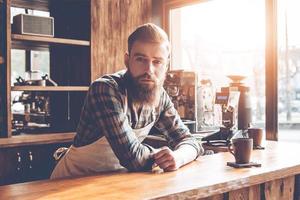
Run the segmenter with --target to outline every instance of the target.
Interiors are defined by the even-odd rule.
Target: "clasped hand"
[[[183,164],[183,159],[179,156],[181,155],[176,154],[176,152],[167,147],[163,147],[159,149],[153,154],[154,164],[158,166],[165,171],[174,171],[180,168]]]

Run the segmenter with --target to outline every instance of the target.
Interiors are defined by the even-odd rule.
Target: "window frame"
[[[278,91],[277,93],[278,85],[277,81],[278,79],[278,58],[277,51],[278,53],[277,40],[277,0],[265,0],[265,21],[266,27],[265,42],[265,88],[266,100],[265,111],[266,115],[265,124],[266,139],[271,140],[278,141]],[[211,0],[163,0],[162,7],[162,21],[161,23],[163,28],[167,33],[170,37],[170,23],[169,25],[170,11],[173,9],[206,2]]]

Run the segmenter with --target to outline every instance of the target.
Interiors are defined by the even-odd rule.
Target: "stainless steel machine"
[[[12,104],[12,124],[13,134],[15,135],[23,133],[38,133],[43,132],[48,130],[50,126],[50,100],[50,96],[49,92],[45,91],[24,91],[22,92],[17,92],[17,95],[13,95]],[[28,71],[27,74],[28,78],[26,80],[20,76],[15,80],[18,81],[13,84],[16,86],[42,86],[40,87],[49,86],[57,86],[57,83],[50,79],[48,75],[41,76],[40,74],[35,71]]]
[[[169,95],[183,122],[190,130],[192,132],[196,132],[196,112],[197,108],[196,101],[196,95],[197,75],[195,72],[179,70],[172,70],[168,72],[164,83],[164,87],[166,91]]]
[[[19,111],[12,110],[13,117],[12,122],[13,134],[16,135],[22,133],[29,133],[40,132],[50,127],[50,118],[49,97],[49,93],[45,92],[29,91],[23,91],[21,95],[17,97],[12,101],[13,105],[19,104],[24,108]]]
[[[249,95],[250,88],[242,83],[242,80],[246,77],[242,76],[228,76],[232,81],[228,87],[222,87],[220,93],[216,93],[215,104],[221,106],[222,117],[220,130],[211,134],[211,135],[202,138],[202,141],[206,141],[207,145],[216,146],[227,146],[230,142],[233,137],[237,137],[240,133],[242,137],[247,133],[248,126],[249,128],[251,121],[251,108],[250,93]]]

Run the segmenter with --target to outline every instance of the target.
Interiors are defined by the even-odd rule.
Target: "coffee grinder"
[[[231,82],[229,87],[226,88],[229,90],[238,90],[240,93],[240,95],[238,103],[238,130],[247,131],[247,130],[250,126],[250,124],[252,121],[252,112],[251,105],[250,88],[249,86],[245,86],[243,82],[242,81],[247,77],[243,76],[232,75],[227,77],[230,78],[232,82]]]
[[[250,88],[246,86],[241,81],[246,78],[243,76],[233,76],[228,76],[232,81],[228,87],[222,87],[220,92],[216,93],[215,104],[221,105],[222,111],[222,121],[221,125],[220,130],[201,139],[207,143],[206,145],[215,146],[227,146],[232,138],[237,137],[240,133],[243,138],[251,122],[251,110],[250,93],[249,95]]]

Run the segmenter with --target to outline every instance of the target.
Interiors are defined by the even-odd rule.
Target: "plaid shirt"
[[[86,98],[77,129],[77,133],[74,140],[74,146],[78,147],[90,144],[105,136],[110,144],[121,165],[125,167],[129,170],[143,170],[150,169],[153,163],[150,155],[152,151],[152,147],[139,142],[132,129],[142,128],[156,120],[154,125],[157,130],[165,136],[168,141],[169,145],[172,149],[176,149],[183,144],[188,144],[194,147],[197,151],[199,155],[203,153],[202,147],[191,135],[187,127],[182,122],[169,97],[165,91],[162,92],[159,105],[155,110],[155,116],[153,116],[153,109],[143,107],[139,114],[133,105],[129,94],[127,97],[126,87],[127,75],[126,71],[121,71],[111,75],[106,75],[96,80],[90,87]],[[125,102],[127,102],[127,111],[125,114]]]

